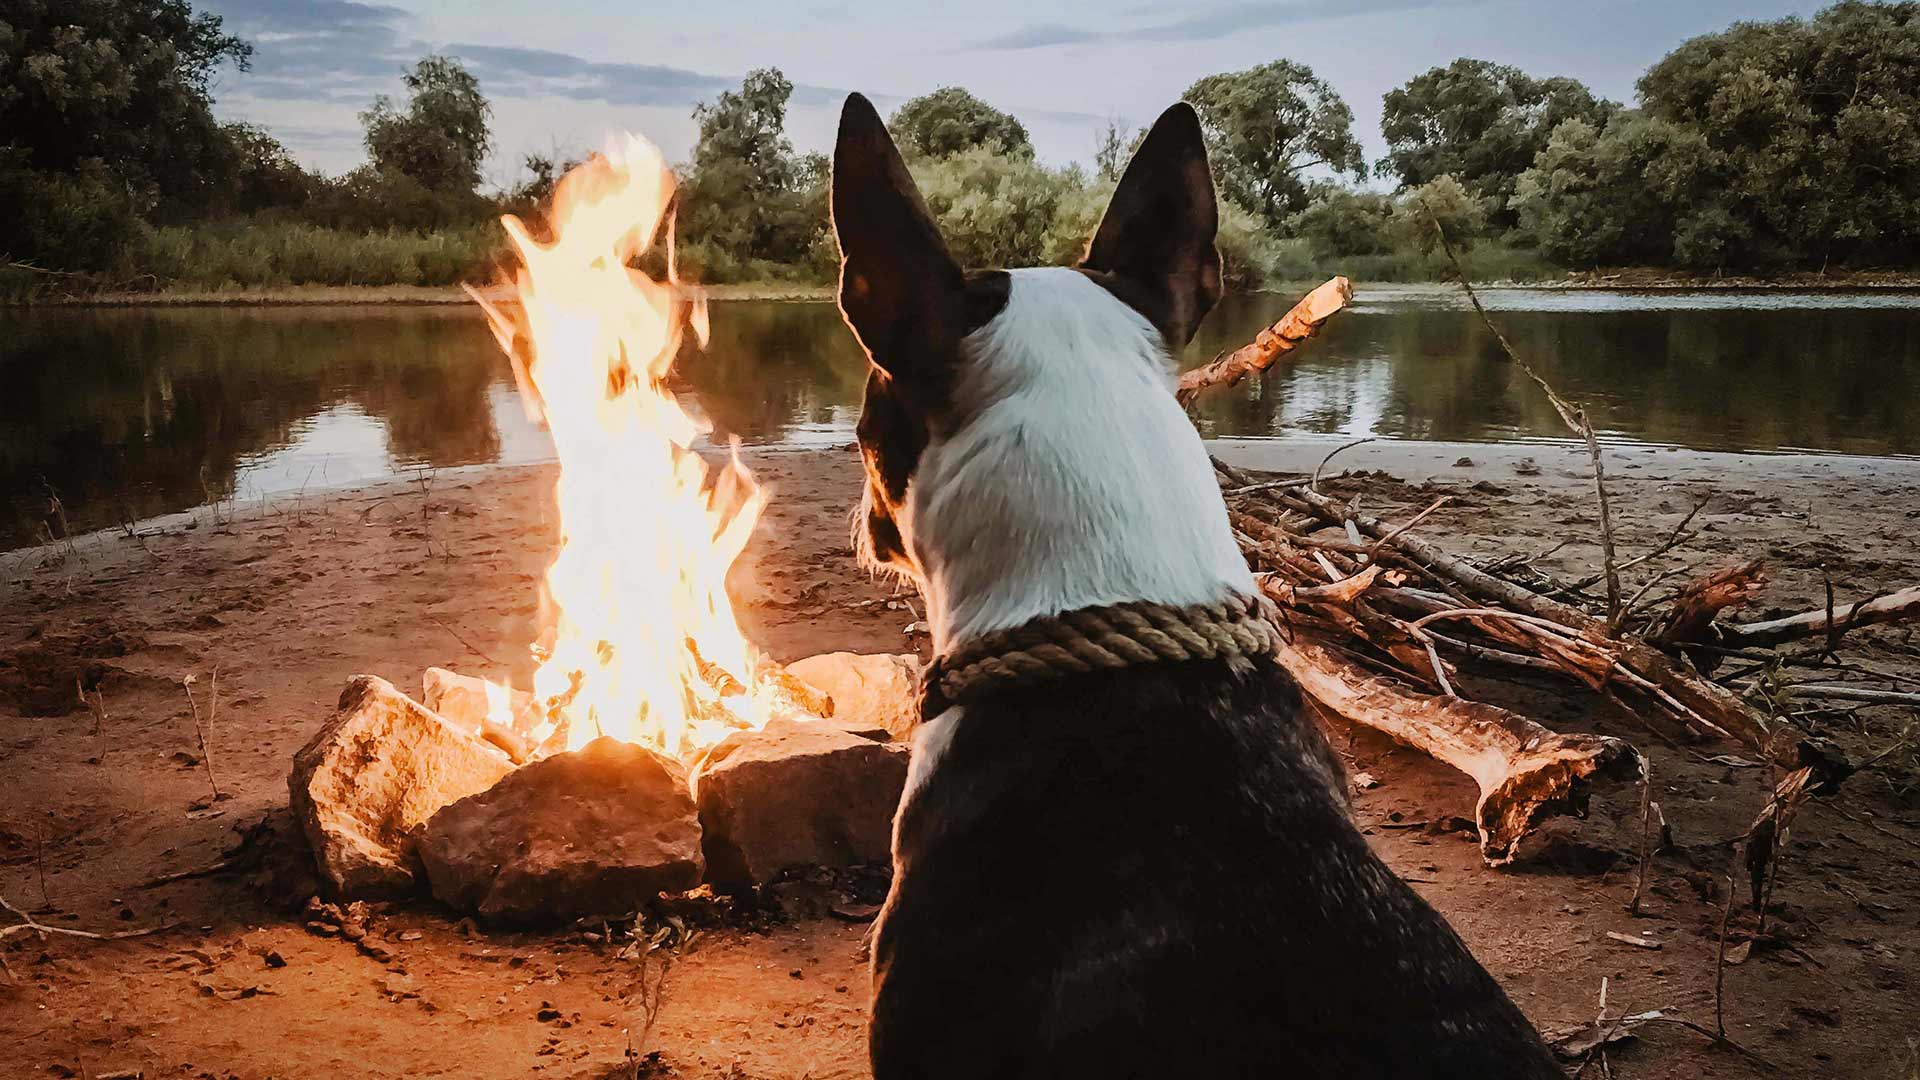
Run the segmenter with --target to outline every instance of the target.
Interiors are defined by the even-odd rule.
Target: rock
[[[892,819],[906,780],[908,756],[906,746],[863,739],[826,721],[774,720],[765,730],[736,732],[717,744],[699,764],[694,783],[705,840],[708,880],[718,886],[762,885],[784,869],[811,865],[836,866],[886,862],[890,857]]]
[[[831,724],[868,738],[881,731],[891,741],[907,743],[918,722],[920,659],[912,654],[863,654],[836,652],[808,657],[786,666],[788,673],[831,696],[834,706]]]
[[[445,721],[378,677],[354,676],[341,695],[337,712],[295,756],[289,781],[290,806],[313,851],[325,888],[345,898],[395,896],[411,891],[417,882],[415,847],[419,830],[440,808],[490,787],[514,770],[508,756]]]
[[[648,748],[602,736],[578,751],[556,754],[524,766],[492,788],[445,807],[427,825],[418,847],[435,898],[493,921],[525,924],[564,922],[584,915],[625,913],[661,891],[680,892],[699,885],[704,867],[700,825],[682,765]]]

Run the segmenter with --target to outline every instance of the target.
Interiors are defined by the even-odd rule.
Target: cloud
[[[976,42],[970,47],[981,50],[1024,50],[1093,42],[1184,41],[1212,40],[1255,29],[1264,29],[1317,20],[1394,11],[1450,6],[1469,6],[1486,0],[1350,0],[1334,11],[1308,3],[1239,3],[1220,5],[1170,21],[1123,29],[1091,30],[1050,23],[1035,25]]]

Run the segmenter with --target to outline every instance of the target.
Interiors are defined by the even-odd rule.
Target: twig
[[[430,618],[431,621],[452,636],[471,652],[480,658],[498,666],[505,666],[475,645],[456,630],[444,622],[436,618]]]
[[[1654,804],[1651,795],[1653,784],[1653,765],[1651,757],[1642,752],[1642,831],[1640,857],[1633,896],[1628,906],[1629,914],[1640,916],[1644,899],[1649,867],[1653,852],[1653,830],[1652,825]]]
[[[1565,424],[1585,441],[1592,463],[1600,518],[1604,578],[1607,585],[1608,624],[1612,633],[1618,634],[1621,612],[1621,593],[1616,562],[1610,503],[1605,483],[1603,456],[1595,432],[1584,408],[1567,401],[1521,357],[1491,319],[1481,303],[1438,218],[1422,200],[1422,207],[1426,210],[1445,253],[1455,269],[1462,287],[1472,306],[1509,359],[1542,390]]]
[[[1729,873],[1725,878],[1726,898],[1720,920],[1716,953],[1715,1006],[1716,1027],[1712,1035],[1717,1041],[1726,1041],[1724,1014],[1724,983],[1726,943],[1735,886],[1733,876]]]
[[[1391,542],[1417,525],[1451,500],[1451,495],[1442,495],[1426,508],[1402,525],[1377,539],[1368,549],[1368,558],[1375,558],[1380,550]]]
[[[1794,694],[1879,704],[1920,706],[1920,693],[1903,692],[1842,685],[1801,683],[1785,686]]]
[[[1376,441],[1377,437],[1369,436],[1356,439],[1336,447],[1324,457],[1314,470],[1306,486],[1313,490],[1318,492],[1318,484],[1324,470],[1334,457],[1346,450]]]
[[[1660,556],[1689,541],[1699,532],[1686,533],[1686,528],[1699,513],[1711,502],[1712,496],[1708,495],[1700,498],[1665,541],[1655,548],[1641,555],[1623,561],[1616,567],[1616,571],[1623,571],[1642,564]],[[1549,595],[1576,593],[1604,580],[1605,570],[1554,590]]]
[[[196,677],[190,673],[181,680],[189,702],[198,743],[214,800],[219,802],[221,794],[215,778],[208,741],[208,733],[203,725],[191,687]],[[217,703],[217,664],[213,672],[214,699]]]
[[[0,895],[0,907],[24,921],[0,928],[0,939],[22,932],[32,932],[43,936],[53,934],[97,940],[117,940],[152,935],[162,927],[153,927],[142,929],[109,933],[101,933],[42,924]]]

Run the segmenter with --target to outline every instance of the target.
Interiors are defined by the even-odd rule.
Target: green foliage
[[[820,236],[827,231],[826,166],[820,155],[796,156],[783,130],[792,84],[779,70],[769,68],[748,73],[740,90],[723,92],[712,103],[701,103],[693,112],[700,129],[681,195],[682,264],[698,280],[721,282],[758,276],[770,265],[818,267]]]
[[[1279,228],[1287,216],[1305,208],[1310,193],[1302,174],[1314,166],[1362,179],[1366,168],[1360,145],[1352,133],[1352,112],[1336,92],[1304,65],[1285,59],[1247,70],[1208,76],[1191,85],[1184,97],[1198,110],[1206,136],[1211,162],[1224,194],[1261,218],[1271,228]]]
[[[1602,129],[1621,106],[1594,96],[1581,82],[1567,78],[1536,79],[1513,67],[1462,57],[1445,68],[1435,67],[1385,95],[1381,126],[1390,150],[1377,167],[1378,174],[1396,176],[1403,186],[1416,187],[1450,174],[1475,195],[1495,199],[1494,216],[1502,224],[1512,223],[1506,207],[1518,175],[1530,167],[1556,126],[1572,118]]]
[[[21,150],[0,147],[0,264],[16,261],[49,270],[76,272],[106,272],[121,268],[137,255],[145,234],[139,206],[113,171],[97,159],[79,162],[68,172],[39,171],[23,167]]]
[[[8,0],[0,9],[0,141],[16,152],[13,167],[40,173],[47,192],[88,190],[103,184],[117,189],[110,201],[131,197],[143,210],[159,203],[193,205],[205,198],[225,144],[211,111],[208,85],[214,69],[226,62],[245,68],[251,47],[222,31],[219,16],[193,13],[186,0]],[[18,238],[0,235],[0,248],[18,249]],[[39,250],[36,255],[60,262],[57,250]]]
[[[1392,242],[1390,234],[1393,207],[1389,199],[1381,194],[1326,185],[1316,187],[1311,203],[1289,221],[1289,231],[1306,242],[1318,258],[1376,254],[1386,251]]]
[[[215,224],[155,229],[142,269],[172,286],[217,289],[289,286],[406,285],[441,286],[487,278],[504,242],[497,225],[475,225],[432,232],[337,230],[309,224],[237,219]]]
[[[903,155],[909,158],[937,158],[950,156],[986,146],[1008,156],[1031,159],[1033,152],[1026,129],[1017,119],[985,103],[961,87],[948,86],[904,102],[887,124]]]
[[[1061,215],[1062,206],[1087,188],[1085,177],[1077,168],[1053,171],[1027,158],[1004,155],[994,146],[980,145],[951,156],[913,163],[914,178],[952,253],[963,266],[1014,268],[1049,264],[1082,254],[1091,228],[1075,237],[1078,225],[1088,217],[1098,220],[1089,200],[1072,200],[1073,215]]]
[[[420,60],[403,78],[410,97],[405,113],[383,94],[361,115],[367,152],[376,171],[408,178],[430,191],[471,194],[479,187],[481,166],[490,144],[488,122],[492,108],[480,90],[478,82],[456,59],[432,54]]]
[[[1920,3],[1869,3],[1847,0],[1811,18],[1737,24],[1726,31],[1689,40],[1647,71],[1638,86],[1649,117],[1681,126],[1704,139],[1709,167],[1721,183],[1713,203],[1693,209],[1675,237],[1676,257],[1700,267],[1734,261],[1857,262],[1911,258],[1920,244]]]
[[[1519,177],[1511,203],[1522,230],[1532,235],[1548,257],[1572,266],[1639,262],[1664,266],[1673,259],[1676,230],[1684,218],[1709,213],[1719,195],[1714,191],[1713,155],[1700,132],[1666,121],[1636,115],[1616,119],[1603,133],[1580,119],[1567,122],[1556,129],[1533,167]]]
[[[1469,251],[1488,228],[1489,216],[1487,202],[1474,196],[1462,183],[1450,175],[1443,175],[1401,194],[1392,203],[1392,228],[1398,246],[1414,250],[1425,256],[1440,247],[1440,238],[1435,229],[1436,220],[1455,252]]]
[[[304,207],[327,182],[299,165],[285,146],[263,129],[244,123],[231,123],[221,128],[225,143],[221,175],[207,209],[229,212],[253,213],[265,210]]]

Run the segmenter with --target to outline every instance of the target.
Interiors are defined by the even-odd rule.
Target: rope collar
[[[1270,603],[1257,596],[1235,597],[1219,602],[1179,606],[1142,601],[1080,609],[1033,620],[1014,628],[982,635],[953,652],[936,657],[922,676],[921,717],[931,719],[950,707],[984,695],[1098,671],[1112,671],[1155,662],[1244,658],[1273,654],[1281,639]]]

